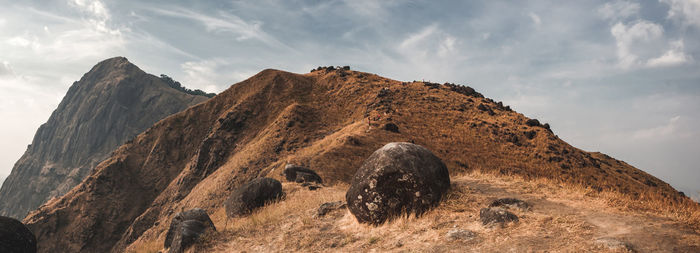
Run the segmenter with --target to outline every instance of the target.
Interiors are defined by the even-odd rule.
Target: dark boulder
[[[525,211],[529,210],[532,206],[528,203],[519,199],[513,198],[500,198],[502,199],[497,199],[492,202],[489,206],[490,207],[502,207],[508,209],[512,209],[516,208]]]
[[[228,199],[225,202],[226,213],[228,217],[237,217],[249,214],[255,209],[263,206],[269,202],[276,200],[283,196],[282,186],[279,181],[271,178],[255,178],[232,192]]]
[[[0,216],[0,252],[32,253],[37,252],[37,243],[36,238],[32,232],[22,223],[15,219],[3,216]]]
[[[359,222],[378,225],[393,217],[404,213],[420,215],[432,207],[437,205],[450,186],[450,180],[448,170],[442,161],[426,148],[410,143],[397,142],[387,144],[372,154],[358,170],[352,179],[350,188],[346,194],[346,198],[350,212],[356,217]]]
[[[488,208],[482,208],[480,211],[480,219],[483,225],[502,225],[509,222],[518,222],[518,217],[514,214],[500,207],[490,207]]]
[[[392,132],[399,133],[399,129],[397,125],[393,123],[387,123],[383,126],[383,130],[389,131]]]
[[[179,245],[182,250],[188,247],[191,243],[195,242],[199,235],[203,233],[210,228],[216,231],[216,229],[208,214],[203,209],[195,208],[190,210],[178,213],[174,216],[170,224],[170,226],[166,234],[164,245],[165,248],[171,248],[171,252],[176,248],[175,245]],[[176,243],[175,244],[176,240],[181,240]]]
[[[314,171],[305,167],[300,166],[292,164],[287,164],[284,169],[283,173],[287,181],[301,183],[312,182],[322,184],[322,178]]]

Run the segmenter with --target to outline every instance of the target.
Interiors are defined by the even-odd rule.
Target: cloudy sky
[[[501,100],[528,116],[550,123],[557,134],[572,145],[588,151],[601,151],[651,173],[687,193],[700,192],[700,71],[700,0],[602,1],[439,1],[365,1],[358,0],[316,1],[235,1],[180,3],[173,1],[102,1],[88,0],[22,1],[0,0],[0,115],[4,122],[0,126],[0,176],[9,174],[12,166],[25,150],[38,126],[46,121],[71,84],[102,59],[122,55],[153,75],[165,73],[189,87],[217,93],[267,67],[302,73],[320,65],[349,65],[356,69],[400,80],[423,80],[467,84],[495,100]]]

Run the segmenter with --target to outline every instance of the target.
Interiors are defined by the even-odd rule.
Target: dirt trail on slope
[[[494,185],[482,179],[461,178],[454,183],[464,185],[488,198],[513,197],[521,199],[533,204],[530,215],[546,217],[567,217],[576,222],[582,222],[581,227],[589,231],[582,231],[580,239],[591,241],[594,249],[627,252],[700,252],[700,235],[682,223],[676,222],[671,219],[649,214],[639,214],[617,210],[595,200],[585,199],[581,196],[562,196],[537,193],[531,193],[518,187],[518,183],[504,182]],[[547,242],[546,236],[541,239],[542,244]],[[541,241],[536,240],[529,243],[536,244]]]

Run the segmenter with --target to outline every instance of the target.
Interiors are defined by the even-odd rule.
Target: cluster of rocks
[[[489,206],[480,210],[480,219],[483,225],[491,227],[498,226],[502,227],[509,223],[514,222],[518,222],[519,220],[518,216],[508,210],[517,209],[523,211],[528,211],[532,208],[530,204],[521,200],[513,198],[502,198],[492,201]]]
[[[309,72],[312,72],[324,70],[327,72],[338,70],[343,70],[348,71],[350,70],[350,66],[320,66],[315,69],[313,69]]]
[[[550,125],[547,123],[542,124],[536,119],[529,119],[524,123],[527,125],[533,127],[541,127],[545,129],[550,132],[552,132]]]

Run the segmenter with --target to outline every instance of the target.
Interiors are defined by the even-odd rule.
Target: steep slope
[[[32,142],[24,154],[17,162],[0,190],[0,214],[21,219],[31,210],[35,209],[51,198],[61,196],[84,179],[90,170],[107,157],[115,149],[147,128],[157,121],[198,103],[205,101],[206,97],[189,95],[169,87],[158,78],[144,72],[123,57],[118,57],[103,61],[96,65],[77,82],[72,85],[58,107],[52,114],[47,122],[38,129]]]
[[[163,237],[171,216],[184,209],[199,207],[210,211],[221,207],[223,200],[238,184],[259,176],[281,178],[280,173],[286,162],[306,165],[319,172],[327,185],[347,182],[366,157],[389,141],[407,141],[422,145],[431,150],[445,162],[452,175],[474,170],[518,175],[528,178],[548,178],[572,185],[587,186],[597,191],[613,191],[643,198],[663,199],[671,203],[684,203],[689,201],[666,183],[625,163],[602,154],[585,152],[567,144],[542,125],[465,87],[418,82],[401,82],[366,73],[329,68],[302,75],[274,70],[266,70],[232,87],[208,101],[166,118],[115,151],[113,155],[104,161],[78,186],[61,198],[52,200],[24,220],[37,236],[42,251],[122,252],[136,241],[152,240]],[[382,126],[390,122],[398,126],[399,133],[383,130]]]

